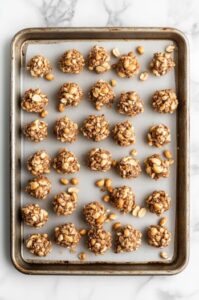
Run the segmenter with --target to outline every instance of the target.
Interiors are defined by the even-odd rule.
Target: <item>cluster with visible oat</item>
[[[77,50],[76,49],[72,49],[67,51],[61,56],[61,57],[59,61],[59,67],[61,71],[65,73],[78,74],[83,70],[85,63],[83,55]]]
[[[88,249],[96,255],[100,254],[101,255],[108,251],[111,248],[112,244],[112,238],[110,232],[107,231],[101,228],[93,228],[88,231]]]
[[[130,116],[135,116],[144,112],[144,107],[143,102],[137,92],[133,91],[131,92],[127,92],[121,93],[119,101],[117,105],[117,111],[121,114],[127,115]]]
[[[69,249],[72,251],[76,249],[76,248],[79,243],[81,236],[78,230],[73,223],[68,223],[55,227],[54,232],[55,240],[56,244]]]
[[[74,107],[78,106],[82,99],[83,95],[83,91],[81,87],[76,83],[72,82],[66,82],[68,83],[64,83],[60,88],[58,94],[59,103],[59,107],[58,107],[60,112],[64,111],[65,107],[67,108],[68,107],[74,106]]]
[[[51,181],[46,177],[42,175],[40,175],[28,181],[28,183],[25,189],[26,192],[30,195],[37,199],[41,199],[42,200],[46,198],[47,196],[51,191]]]
[[[169,210],[170,208],[171,199],[168,194],[164,191],[160,190],[161,191],[155,191],[150,195],[147,197],[146,202],[148,208],[150,212],[154,213],[159,216],[160,215],[164,213],[164,212]]]
[[[118,123],[113,127],[112,131],[113,137],[117,144],[121,146],[128,146],[134,144],[136,140],[135,138],[135,134],[134,129],[131,123],[128,120],[123,122]]]
[[[133,52],[129,52],[128,54],[120,56],[117,63],[113,66],[115,69],[118,76],[123,78],[125,77],[129,78],[137,74],[138,74],[140,67],[137,58],[134,54]]]
[[[138,230],[134,228],[130,225],[124,225],[126,226],[119,227],[117,231],[116,232],[116,238],[115,245],[116,253],[128,252],[132,252],[137,250],[141,245],[141,243],[142,233]]]
[[[65,173],[69,174],[77,172],[80,170],[80,165],[76,156],[70,151],[69,151],[65,148],[63,149],[61,149],[58,154],[53,160],[53,164],[52,165],[55,170],[59,173],[61,173],[65,174]]]
[[[55,196],[52,203],[54,211],[58,216],[62,215],[67,216],[72,214],[75,210],[77,206],[77,202],[78,198],[76,193],[73,192],[73,193],[62,192],[56,195]]]
[[[27,249],[33,254],[37,256],[43,257],[48,255],[52,250],[52,244],[50,240],[49,239],[48,234],[32,234],[26,239],[25,244]]]
[[[156,52],[158,53],[154,53],[152,61],[150,62],[150,66],[152,73],[156,76],[161,76],[166,74],[170,71],[175,67],[175,63],[172,57],[171,53],[161,52]]]
[[[114,188],[110,194],[110,198],[112,205],[122,213],[126,214],[131,212],[135,206],[135,195],[131,187],[126,186],[123,186]]]
[[[39,89],[30,89],[26,91],[25,92],[22,98],[21,105],[22,109],[28,112],[30,112],[41,113],[45,108],[48,104],[48,100],[49,101],[46,95],[42,93],[43,92]]]
[[[154,146],[158,148],[159,148],[171,142],[171,137],[170,130],[167,125],[162,124],[158,124],[158,125],[151,126],[147,135],[148,143],[150,146]]]
[[[48,75],[51,74],[52,70],[52,67],[48,59],[41,55],[37,55],[33,57],[32,57],[28,63],[27,66],[27,70],[30,72],[31,76],[36,77],[45,77],[46,79],[48,79]],[[47,78],[46,77],[47,76]]]
[[[148,242],[151,246],[160,248],[167,247],[169,244],[171,240],[171,234],[168,229],[164,226],[156,225],[150,225],[147,231]]]
[[[67,117],[66,116],[59,119],[55,122],[54,128],[54,132],[56,136],[57,139],[62,142],[67,143],[65,142],[71,143],[75,142],[77,138],[78,132],[78,124],[74,122]]]
[[[93,148],[95,149],[91,149],[88,154],[88,167],[93,171],[99,171],[104,172],[109,171],[112,165],[112,156],[110,152],[110,151],[100,148]]]
[[[153,179],[157,180],[161,178],[161,177],[166,178],[169,176],[170,170],[169,168],[170,164],[168,160],[163,160],[159,154],[154,154],[150,156],[144,161],[145,166],[145,170],[148,175]]]
[[[36,120],[24,125],[23,130],[23,134],[30,140],[37,143],[43,141],[46,137],[47,139],[48,134],[47,130],[48,126],[44,121]]]
[[[109,83],[103,80],[99,80],[93,85],[89,93],[89,97],[91,101],[95,106],[96,109],[100,111],[103,106],[111,107],[114,101],[115,97],[114,91],[113,90]]]
[[[94,71],[97,73],[103,73],[109,70],[110,69],[110,65],[109,60],[110,62],[110,56],[104,47],[98,46],[96,45],[91,49],[87,60],[88,64],[88,68],[90,71]]]
[[[96,142],[102,141],[103,140],[107,138],[110,133],[109,124],[104,115],[89,115],[84,121],[81,130],[82,134],[87,138]]]
[[[50,173],[51,159],[47,152],[45,150],[42,150],[35,152],[33,155],[28,158],[27,165],[27,169],[31,174],[35,176],[39,175],[46,174]]]
[[[92,202],[91,202],[85,205],[83,209],[83,213],[86,221],[90,226],[95,227],[102,227],[107,217],[107,213],[105,207],[98,202],[96,201]]]
[[[174,113],[178,106],[178,100],[175,92],[171,89],[167,89],[163,90],[160,90],[155,92],[152,98],[152,106],[154,110],[160,113]]]
[[[117,166],[119,173],[122,178],[130,179],[131,178],[136,178],[140,175],[141,171],[141,167],[139,161],[131,156],[126,156],[119,160],[119,161],[117,164]]]
[[[37,228],[40,228],[44,226],[48,220],[48,212],[40,207],[38,204],[29,204],[23,207],[22,206],[21,212],[22,218],[26,225]]]

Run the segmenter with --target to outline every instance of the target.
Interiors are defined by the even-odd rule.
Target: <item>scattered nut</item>
[[[61,178],[60,181],[61,184],[66,185],[69,183],[69,180],[65,178]]]
[[[79,189],[75,187],[72,187],[68,188],[68,193],[72,193],[71,194],[73,193],[78,194],[79,193]]]
[[[175,50],[175,45],[168,45],[166,48],[166,52],[171,53]]]
[[[49,74],[45,75],[45,79],[49,81],[55,80],[54,79],[54,75],[51,73],[47,73]]]
[[[105,180],[105,187],[107,188],[112,186],[112,180],[108,178],[106,179]]]
[[[136,217],[138,216],[138,212],[140,211],[140,207],[141,206],[137,205],[133,208],[132,213],[132,215]]]
[[[140,73],[139,79],[142,81],[146,81],[147,80],[149,75],[148,72],[145,71],[145,72]]]
[[[117,58],[121,55],[118,49],[117,48],[113,48],[112,51],[113,56]]]
[[[72,178],[70,181],[71,184],[74,185],[78,185],[79,184],[79,180],[76,178]]]
[[[140,218],[144,217],[147,211],[146,208],[140,208],[140,210],[138,212],[137,216]]]
[[[117,160],[112,160],[112,167],[115,167],[117,164]]]
[[[133,156],[137,156],[138,153],[136,149],[132,149],[130,152],[131,155]]]
[[[168,218],[166,217],[164,217],[160,219],[159,224],[160,226],[164,226],[167,222]]]
[[[138,46],[136,49],[137,53],[141,55],[144,54],[144,47],[142,46]]]
[[[40,117],[43,118],[44,118],[48,115],[48,111],[44,110],[40,113]]]
[[[117,217],[117,215],[113,213],[110,213],[107,217],[107,219],[111,221],[116,219]]]
[[[103,179],[99,179],[101,180],[97,180],[95,183],[96,186],[99,187],[103,187],[105,182],[105,180]]]
[[[116,86],[117,82],[115,79],[112,79],[110,82],[111,86],[114,87]]]
[[[165,150],[163,153],[166,158],[168,159],[172,159],[172,154],[169,150]]]
[[[84,252],[82,252],[78,254],[78,259],[79,257],[80,261],[85,261],[87,257],[86,253]]]
[[[160,257],[164,259],[168,259],[168,254],[165,252],[160,252]]]
[[[120,222],[117,222],[112,225],[113,230],[119,230],[117,229],[121,228],[121,226],[122,226]]]
[[[110,200],[110,196],[108,195],[103,195],[102,199],[103,199],[104,202],[109,202]]]
[[[79,230],[79,232],[81,236],[85,236],[87,234],[87,230],[86,229],[83,229]]]

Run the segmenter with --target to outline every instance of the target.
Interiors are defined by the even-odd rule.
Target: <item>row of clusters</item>
[[[89,98],[94,105],[97,110],[99,110],[104,106],[111,107],[116,97],[114,92],[110,84],[103,80],[98,80],[91,89],[89,93]],[[121,114],[129,116],[135,116],[139,114],[144,112],[144,105],[142,100],[136,91],[130,91],[128,92],[122,92],[119,98],[117,105],[117,111]],[[58,94],[59,104],[58,108],[60,112],[63,112],[66,107],[78,106],[81,101],[83,97],[83,91],[79,85],[71,82],[67,82],[62,85],[60,89]],[[45,109],[48,104],[49,100],[47,96],[39,89],[28,89],[24,94],[22,98],[21,105],[22,109],[28,112],[40,113],[41,117]],[[175,92],[171,89],[166,89],[162,90],[156,91],[152,97],[152,108],[156,111],[162,113],[173,113],[176,109],[178,105],[178,100]]]
[[[59,62],[59,68],[62,72],[70,74],[78,74],[82,72],[86,63],[89,71],[93,71],[99,74],[109,71],[111,67],[115,70],[117,75],[123,78],[125,77],[130,78],[139,73],[140,67],[136,55],[132,51],[127,54],[120,55],[119,49],[115,48],[111,51],[114,57],[118,58],[118,61],[111,66],[110,61],[110,56],[108,52],[104,47],[98,46],[94,46],[90,51],[86,60],[84,58],[82,54],[76,49],[72,49],[68,50],[60,57]],[[166,52],[159,52],[155,53],[149,65],[150,69],[155,76],[160,76],[164,75],[172,69],[175,65],[171,54],[174,50],[175,47],[169,46],[171,48],[167,47]],[[32,57],[27,66],[27,69],[33,77],[43,77],[50,81],[54,79],[52,72],[52,66],[49,60],[41,55],[37,55]],[[144,53],[144,47],[138,47],[136,51],[140,54]]]

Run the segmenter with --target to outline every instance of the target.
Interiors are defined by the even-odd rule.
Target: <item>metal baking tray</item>
[[[174,29],[166,28],[47,28],[33,28],[23,30],[16,34],[12,43],[12,74],[11,81],[12,85],[11,106],[11,180],[11,257],[16,268],[22,272],[29,274],[102,274],[134,275],[153,274],[174,274],[181,271],[186,265],[188,258],[189,230],[189,204],[188,200],[189,188],[189,132],[188,79],[188,48],[186,39],[182,33]],[[53,157],[59,148],[65,146],[50,135],[47,141],[37,144],[27,141],[19,135],[21,125],[35,119],[37,115],[22,112],[20,108],[20,96],[26,89],[39,87],[50,97],[50,103],[48,107],[49,115],[45,120],[51,127],[56,118],[66,115],[75,121],[79,123],[88,115],[97,113],[86,98],[80,103],[80,109],[68,109],[63,113],[58,113],[55,108],[56,102],[56,93],[61,84],[69,80],[79,83],[87,95],[90,86],[100,78],[107,80],[114,78],[118,81],[115,90],[117,96],[122,90],[137,90],[145,102],[145,113],[135,118],[130,118],[134,126],[137,137],[137,143],[132,147],[138,149],[138,157],[142,162],[144,158],[153,153],[159,153],[163,151],[148,147],[144,139],[147,129],[154,123],[163,122],[171,128],[172,142],[168,147],[174,155],[175,163],[171,168],[171,174],[169,178],[156,182],[143,175],[135,180],[123,180],[112,171],[104,174],[89,172],[81,159],[88,150],[97,145],[110,150],[116,159],[129,153],[131,147],[124,148],[116,147],[112,141],[108,139],[98,144],[87,142],[83,137],[79,137],[78,142],[72,145],[65,145],[79,156],[82,167],[80,173],[76,175],[80,180],[79,204],[77,211],[70,217],[58,217],[52,212],[51,203],[53,195],[64,189],[57,183],[60,176],[53,171],[48,177],[53,181],[53,187],[52,194],[45,200],[38,203],[48,210],[50,219],[46,226],[35,232],[47,232],[52,236],[53,229],[56,225],[72,221],[79,228],[85,227],[80,211],[85,203],[96,199],[100,200],[100,193],[93,184],[97,178],[112,177],[114,185],[128,184],[135,190],[138,204],[143,205],[145,196],[154,190],[161,188],[166,190],[171,196],[173,204],[171,210],[166,213],[169,219],[168,226],[173,235],[172,243],[168,248],[169,259],[164,261],[159,258],[159,250],[149,246],[144,239],[142,248],[134,253],[122,254],[115,254],[111,251],[103,256],[96,256],[89,253],[89,259],[85,262],[80,262],[77,258],[77,254],[72,254],[58,246],[54,245],[52,253],[45,258],[38,258],[33,256],[24,248],[23,238],[36,231],[21,223],[19,212],[21,205],[36,201],[24,193],[24,185],[31,176],[27,172],[24,167],[27,156],[40,149],[46,149]],[[58,57],[67,49],[75,47],[85,55],[94,44],[100,44],[109,50],[116,46],[122,54],[133,50],[139,45],[143,45],[147,54],[142,57],[138,57],[142,70],[147,68],[148,63],[154,52],[161,51],[171,42],[176,45],[175,59],[176,65],[175,71],[160,78],[151,77],[144,83],[136,79],[119,79],[112,71],[102,75],[96,75],[85,70],[83,75],[70,75],[62,74],[56,67]],[[150,97],[154,91],[163,88],[175,88],[180,102],[177,112],[171,116],[156,114],[149,108]],[[56,79],[52,82],[47,82],[41,79],[32,79],[25,70],[25,66],[29,58],[38,53],[48,57],[53,64]],[[121,223],[125,224],[130,223],[143,232],[148,225],[157,223],[158,218],[149,212],[145,218],[140,219],[130,216],[122,216],[115,211]],[[100,113],[104,113],[112,124],[127,119],[104,107]],[[85,250],[85,244],[83,241],[78,248],[78,252]],[[107,203],[106,208],[114,211]],[[110,229],[111,224],[107,224],[105,228]]]

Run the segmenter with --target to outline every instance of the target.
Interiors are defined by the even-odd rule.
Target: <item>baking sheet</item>
[[[97,172],[92,172],[86,167],[83,157],[92,147],[100,147],[110,150],[115,160],[128,154],[133,147],[139,152],[137,157],[142,163],[146,157],[154,153],[162,153],[163,149],[170,149],[176,162],[176,114],[170,115],[164,115],[154,112],[151,108],[151,96],[158,89],[175,88],[175,75],[173,71],[162,77],[149,76],[148,81],[142,82],[137,78],[124,79],[120,78],[112,71],[100,75],[90,72],[86,69],[79,75],[64,74],[58,70],[57,63],[59,58],[67,49],[76,48],[86,56],[92,46],[98,44],[103,46],[110,51],[116,46],[122,54],[134,50],[139,45],[143,45],[145,49],[145,54],[138,57],[142,71],[146,70],[154,52],[163,51],[167,45],[173,43],[168,40],[144,40],[84,41],[66,41],[45,43],[41,41],[34,42],[28,41],[25,46],[26,50],[23,67],[21,71],[21,93],[30,88],[39,88],[49,96],[48,114],[45,120],[49,125],[49,138],[41,143],[35,144],[22,138],[21,143],[21,204],[38,203],[49,212],[49,222],[42,228],[37,230],[22,224],[22,256],[25,261],[34,260],[35,263],[43,261],[67,261],[77,263],[81,263],[77,257],[77,253],[85,250],[88,254],[87,262],[121,262],[125,263],[162,261],[159,256],[160,250],[147,245],[145,237],[145,229],[152,224],[157,224],[159,218],[155,215],[148,212],[144,218],[137,218],[130,215],[122,215],[108,203],[104,203],[101,199],[102,192],[93,184],[98,178],[112,178],[114,186],[127,185],[132,187],[136,195],[136,203],[143,206],[146,196],[155,190],[163,189],[172,197],[172,208],[164,214],[168,216],[167,226],[173,235],[171,245],[165,249],[169,255],[170,262],[174,255],[174,241],[176,197],[176,163],[171,166],[171,173],[168,179],[152,180],[143,171],[141,176],[136,179],[127,180],[121,179],[114,170],[105,173]],[[54,226],[68,222],[74,222],[78,228],[88,228],[81,214],[82,208],[85,204],[94,200],[101,201],[106,208],[118,215],[117,220],[124,224],[131,224],[143,232],[142,247],[135,252],[129,253],[115,254],[113,249],[102,256],[96,256],[86,249],[86,240],[83,236],[75,254],[71,254],[68,250],[53,243],[53,251],[45,258],[36,258],[26,250],[23,243],[23,238],[32,233],[48,233],[53,241]],[[103,114],[107,117],[111,125],[129,119],[135,128],[136,138],[136,144],[128,147],[120,147],[115,144],[111,137],[99,143],[89,141],[79,134],[77,142],[71,145],[59,142],[53,135],[52,128],[56,119],[66,115],[80,125],[89,114]],[[52,191],[46,200],[37,200],[23,192],[27,182],[32,176],[26,171],[25,164],[28,156],[41,149],[46,149],[51,156],[56,155],[57,151],[64,146],[75,153],[80,160],[81,168],[80,172],[74,175],[61,176],[52,169],[48,177],[52,182]],[[145,112],[135,117],[128,117],[118,114],[114,109],[103,108],[100,112],[96,111],[88,98],[89,89],[99,79],[109,80],[115,78],[118,85],[114,88],[117,98],[122,91],[136,90],[144,101]],[[67,188],[58,182],[61,177],[71,178],[75,177],[79,178],[79,199],[77,210],[70,216],[65,217],[58,216],[53,212],[52,205],[53,196]],[[57,93],[61,85],[68,81],[73,81],[79,84],[83,88],[85,95],[80,105],[75,108],[67,108],[64,113],[57,112]],[[35,54],[41,54],[49,58],[54,68],[55,81],[48,82],[43,79],[34,79],[28,75],[24,67],[29,59]],[[161,150],[148,146],[145,139],[149,127],[157,123],[165,123],[171,130],[172,142]],[[22,125],[39,117],[38,115],[25,112],[21,112]],[[107,230],[111,230],[112,222],[104,224]],[[112,57],[112,63],[117,60]]]

